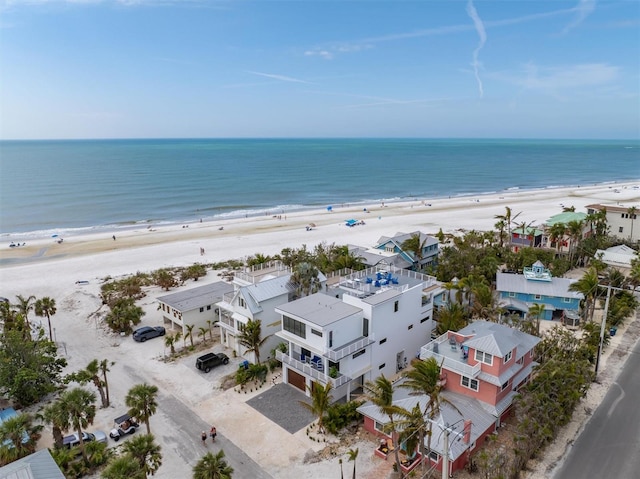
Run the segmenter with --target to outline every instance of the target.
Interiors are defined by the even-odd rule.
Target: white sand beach
[[[373,246],[380,237],[419,230],[428,234],[445,233],[458,234],[464,230],[492,230],[496,215],[503,214],[507,205],[515,213],[521,212],[518,221],[540,223],[562,211],[563,206],[586,212],[585,205],[596,203],[638,207],[640,199],[639,181],[528,191],[513,191],[492,195],[445,199],[419,199],[409,202],[367,205],[367,213],[360,207],[334,206],[333,211],[317,210],[249,218],[138,229],[118,232],[114,241],[113,232],[65,237],[61,244],[53,238],[28,239],[25,246],[10,248],[7,242],[0,247],[0,295],[14,301],[17,294],[53,297],[58,305],[58,312],[52,319],[59,348],[69,362],[68,371],[77,370],[95,358],[107,358],[116,362],[111,373],[113,407],[98,411],[95,428],[108,431],[113,417],[124,408],[124,396],[133,383],[145,381],[157,384],[163,394],[178,402],[205,424],[217,423],[219,433],[244,451],[274,478],[317,478],[338,477],[338,457],[344,458],[345,475],[352,471],[345,455],[313,464],[303,464],[308,450],[317,450],[322,447],[306,438],[304,430],[292,435],[272,424],[244,403],[247,399],[230,390],[224,392],[215,388],[193,370],[193,356],[169,363],[159,360],[165,353],[162,341],[155,340],[141,345],[107,332],[92,314],[101,308],[99,290],[102,279],[166,267],[240,259],[255,254],[272,255],[287,247],[295,248],[305,245],[310,249],[321,242]],[[199,430],[172,430],[169,410],[162,410],[152,418],[152,429],[163,449],[163,465],[156,474],[157,478],[184,477],[193,464],[187,449],[199,449]],[[391,466],[373,456],[373,443],[358,441],[348,447],[359,447],[358,465],[359,477],[385,478]],[[161,316],[156,310],[155,297],[165,293],[154,289],[140,302],[146,313],[142,325],[160,324]],[[362,220],[365,224],[349,228],[344,221],[351,218]],[[210,273],[197,284],[220,281],[215,273]],[[589,399],[595,406],[606,390],[600,389]],[[46,429],[40,446],[50,445],[51,437]],[[544,471],[529,475],[532,479],[546,477]],[[235,478],[247,477],[238,466]],[[193,287],[191,282],[181,288]]]

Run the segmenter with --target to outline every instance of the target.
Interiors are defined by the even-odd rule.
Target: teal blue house
[[[380,237],[375,247],[378,250],[397,255],[404,261],[408,268],[421,271],[428,267],[436,265],[439,248],[439,243],[437,238],[425,234],[418,231],[410,233],[404,233],[398,232],[395,236],[389,237],[384,236]],[[420,241],[422,248],[420,258],[414,252],[403,249],[402,244],[415,235],[419,235]]]
[[[525,316],[533,304],[544,304],[544,320],[561,320],[568,316],[574,316],[579,312],[580,303],[583,298],[581,293],[570,291],[569,286],[577,280],[565,278],[557,278],[552,276],[550,271],[538,260],[530,267],[524,268],[523,274],[497,273],[496,284],[496,291],[498,292],[500,305],[510,312]]]

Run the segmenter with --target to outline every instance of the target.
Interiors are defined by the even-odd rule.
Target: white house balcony
[[[351,381],[351,378],[338,372],[338,377],[333,378],[325,374],[317,368],[319,367],[310,362],[303,361],[300,354],[293,352],[292,355],[287,354],[280,351],[276,351],[276,359],[289,366],[289,367],[306,376],[316,380],[324,385],[331,383],[334,389],[335,389]]]
[[[481,364],[477,363],[472,366],[467,364],[468,351],[465,351],[459,344],[454,341],[450,341],[446,333],[423,346],[420,351],[420,359],[423,360],[433,357],[441,367],[455,372],[468,377],[476,378],[481,371]]]
[[[375,335],[371,334],[370,336],[366,337],[362,337],[354,341],[335,349],[331,348],[326,350],[323,355],[332,361],[337,362],[343,358],[356,352],[366,347],[375,342]]]

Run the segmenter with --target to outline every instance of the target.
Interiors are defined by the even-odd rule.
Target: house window
[[[409,325],[407,329],[409,330],[413,329],[413,325]]]
[[[357,352],[352,355],[352,359],[355,359],[360,356],[366,353],[365,349],[363,349]]]
[[[363,318],[363,334],[362,332],[363,337],[368,337],[369,335],[369,321],[367,318]]]
[[[379,366],[379,370],[384,368],[386,365],[386,363],[384,363]]]
[[[479,385],[478,380],[465,376],[461,376],[461,385],[472,390],[477,391],[479,390]]]
[[[563,302],[566,303],[571,303],[571,298],[565,298],[567,297],[563,298]]]
[[[506,382],[502,384],[501,389],[501,391],[503,391],[509,387],[509,381],[506,381]]]
[[[241,298],[238,299],[238,303],[240,307],[244,308],[246,307],[246,303],[244,299],[244,298],[239,297]]]
[[[385,245],[385,251],[391,253],[395,252],[394,251],[394,249],[393,245],[389,246],[388,244],[386,247]]]
[[[381,345],[384,344],[387,340],[387,338],[385,338],[379,341],[380,346]]]
[[[211,310],[211,305],[207,305],[207,310]]]
[[[437,463],[438,463],[440,456],[437,452],[433,451],[430,451],[428,455],[429,459],[434,462]]]
[[[511,360],[512,356],[512,351],[509,351],[504,357],[504,364],[508,363]]]
[[[623,228],[621,225],[619,228],[619,233],[623,233]]]
[[[377,421],[374,421],[374,429],[377,431],[382,432],[384,433],[385,431],[384,424],[381,423]]]
[[[397,312],[399,308],[399,301],[396,300],[394,303],[394,312]]]
[[[509,297],[513,297],[512,298],[516,297],[516,293],[514,292],[509,292]]]
[[[541,300],[542,298],[542,296],[537,294],[535,296],[534,294],[534,299],[537,300]]]
[[[306,328],[305,324],[301,322],[287,316],[283,316],[283,329],[293,334],[302,338],[306,339]]]
[[[429,320],[431,318],[428,316],[422,319],[421,320],[420,322],[421,324]]]
[[[165,311],[166,311],[165,304],[162,304],[162,310]]]
[[[324,334],[320,331],[313,329],[311,329],[311,333],[317,336],[322,337],[323,335]]]
[[[484,351],[475,350],[475,360],[481,362],[482,362],[490,366],[492,365],[493,360],[493,356],[490,354],[483,352]]]
[[[524,356],[522,357],[518,359],[517,359],[516,363],[522,365],[524,362]]]
[[[204,312],[204,307],[200,307],[199,310],[200,313]]]
[[[329,331],[329,347],[333,347],[333,331]]]

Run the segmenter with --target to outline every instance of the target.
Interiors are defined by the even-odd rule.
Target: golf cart
[[[125,436],[127,434],[131,434],[135,433],[137,427],[139,427],[139,423],[130,417],[128,413],[119,417],[115,418],[114,423],[114,428],[110,431],[109,436],[117,442],[120,438]]]

